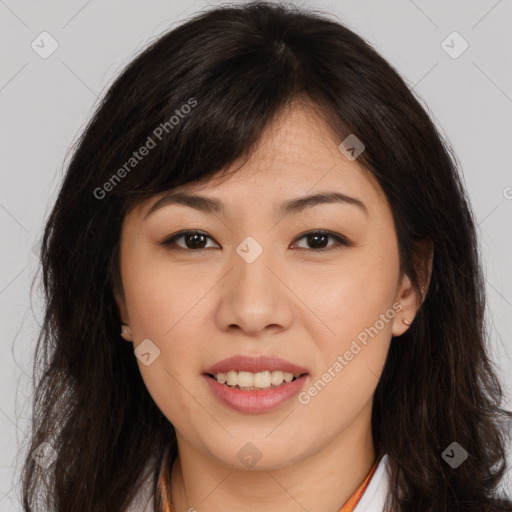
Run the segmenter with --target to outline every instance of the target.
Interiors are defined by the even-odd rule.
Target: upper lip
[[[261,355],[257,356],[238,355],[219,361],[207,369],[205,373],[214,375],[220,373],[225,373],[232,370],[237,371],[245,371],[255,373],[265,371],[278,371],[289,372],[295,374],[301,374],[308,373],[307,369],[281,358],[274,356]]]

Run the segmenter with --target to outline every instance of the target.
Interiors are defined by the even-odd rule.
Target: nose
[[[282,264],[277,260],[278,256],[272,251],[256,245],[255,239],[241,243],[231,258],[231,269],[225,277],[222,283],[217,312],[217,321],[220,328],[224,330],[242,331],[249,336],[254,337],[264,336],[269,331],[279,332],[289,328],[293,319],[293,294],[288,285],[289,277]]]

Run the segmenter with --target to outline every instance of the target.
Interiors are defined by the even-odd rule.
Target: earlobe
[[[416,314],[418,307],[418,299],[414,290],[412,284],[408,275],[404,274],[397,298],[401,305],[402,306],[400,312],[393,321],[392,334],[395,337],[399,337],[407,330],[412,323]]]
[[[393,324],[392,334],[396,337],[400,336],[407,330],[408,330],[424,300],[430,283],[433,263],[434,245],[430,239],[423,239],[419,242],[417,242],[414,255],[415,266],[418,270],[418,277],[420,280],[421,297],[412,284],[408,274],[403,274],[401,285],[396,299],[401,303],[402,309]]]
[[[134,340],[132,334],[131,329],[128,324],[128,317],[125,305],[124,298],[118,293],[114,293],[114,299],[116,303],[121,321],[122,322],[121,327],[121,335],[125,340],[130,342]]]
[[[126,324],[122,324],[121,331],[121,335],[125,340],[130,342],[133,341],[132,333],[130,327]]]

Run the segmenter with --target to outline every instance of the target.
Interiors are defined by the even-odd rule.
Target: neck
[[[375,461],[375,455],[370,427],[363,432],[359,427],[343,433],[320,450],[284,467],[274,470],[249,470],[233,469],[212,458],[206,457],[204,451],[197,450],[184,439],[178,438],[178,455],[172,468],[171,485],[174,512],[183,512],[196,509],[202,512],[210,512],[229,509],[244,512],[252,511],[256,508],[270,512],[293,511],[302,512],[306,510],[311,512],[338,511],[356,490],[370,471]]]

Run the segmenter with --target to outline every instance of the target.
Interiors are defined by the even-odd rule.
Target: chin
[[[232,469],[254,471],[273,471],[285,468],[301,460],[304,456],[304,452],[296,453],[292,450],[284,443],[276,439],[274,442],[254,440],[254,436],[244,436],[245,439],[253,439],[253,441],[235,442],[235,446],[227,452],[224,449],[220,454],[217,450],[210,451],[212,457],[222,464]],[[298,442],[293,446],[301,446]]]

